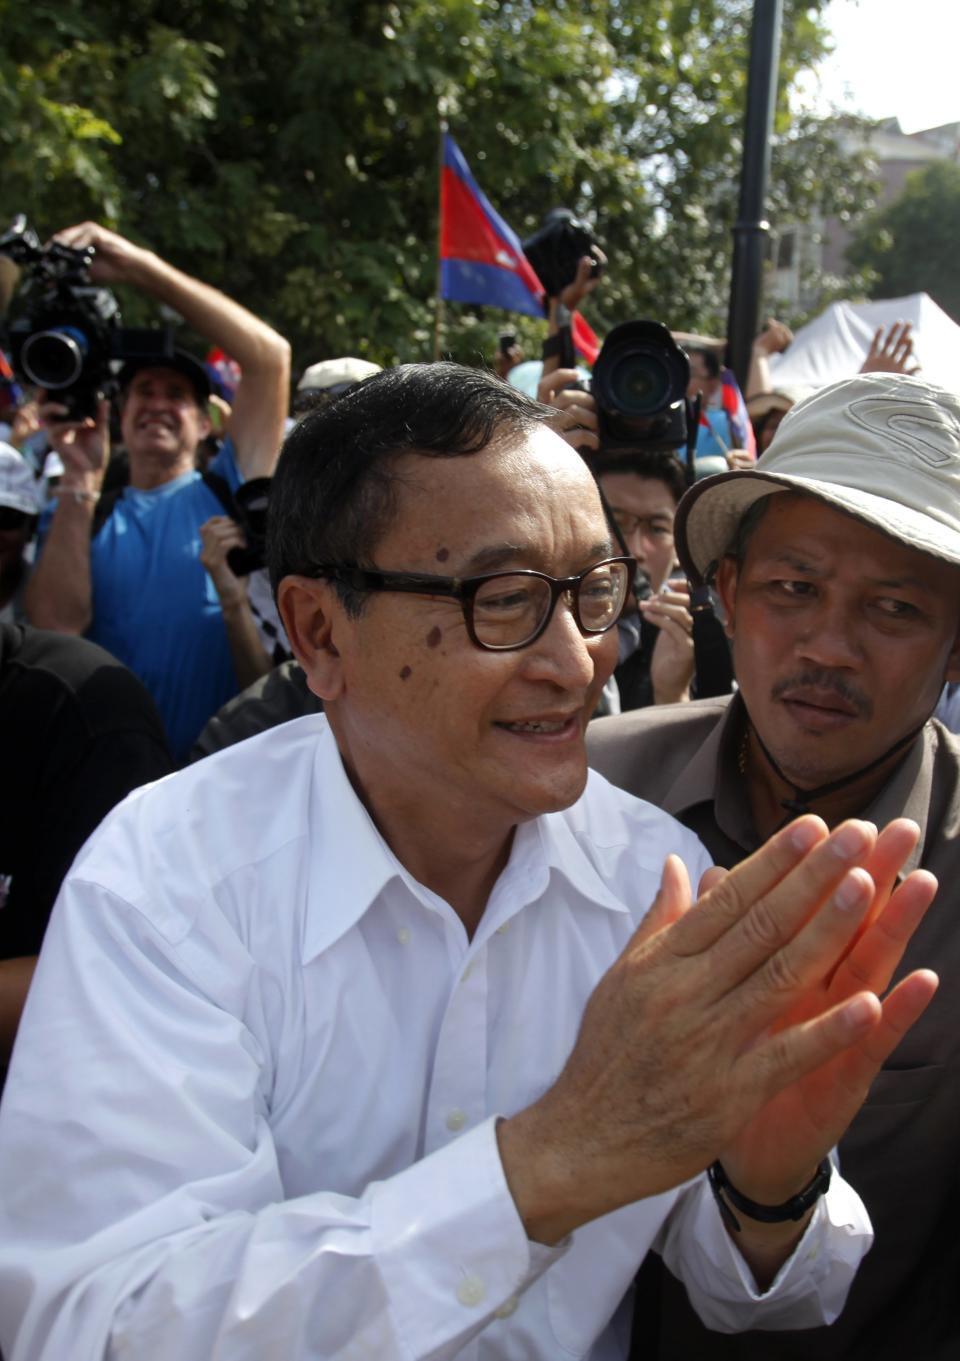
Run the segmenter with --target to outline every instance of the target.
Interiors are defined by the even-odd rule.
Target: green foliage
[[[352,353],[382,360],[429,357],[433,352],[438,188],[438,115],[442,110],[484,190],[521,236],[536,228],[548,208],[565,203],[589,218],[612,258],[611,274],[586,311],[599,331],[630,316],[651,315],[683,328],[724,328],[744,103],[751,0],[556,0],[548,6],[525,0],[318,0],[128,0],[122,14],[106,0],[43,0],[29,9],[0,0],[6,42],[0,60],[0,217],[24,210],[42,235],[89,216],[102,219],[245,302],[292,338],[296,367],[330,354]],[[791,219],[856,200],[864,181],[858,163],[838,153],[829,128],[789,119],[786,93],[795,74],[824,55],[823,0],[786,0],[771,202]],[[491,354],[496,331],[507,323],[532,342],[543,332],[536,322],[449,304],[443,351],[466,361]],[[124,300],[130,321],[143,320],[143,300]]]
[[[957,266],[957,224],[960,219],[960,165],[935,161],[908,176],[901,194],[893,202],[869,215],[854,238],[847,255],[853,266],[874,271],[873,297],[895,297],[925,290],[955,321],[960,322],[960,271]]]

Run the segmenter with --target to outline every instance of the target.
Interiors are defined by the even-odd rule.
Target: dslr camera
[[[98,399],[114,391],[113,362],[156,358],[158,362],[174,354],[173,333],[168,329],[134,329],[122,327],[120,308],[111,290],[92,283],[89,271],[94,248],[75,249],[53,242],[43,247],[23,215],[18,215],[7,232],[0,236],[0,253],[25,270],[25,277],[9,313],[4,332],[15,371],[22,380],[45,389],[67,408],[69,420],[95,415]]]
[[[551,211],[540,229],[522,243],[524,253],[541,281],[548,297],[556,297],[575,279],[579,260],[589,255],[594,261],[590,278],[600,277],[604,267],[598,244],[587,226],[570,209],[561,208]]]
[[[664,324],[649,320],[636,320],[620,324],[607,335],[593,368],[591,391],[596,401],[602,454],[611,455],[640,447],[651,449],[678,449],[687,445],[692,431],[695,443],[696,429],[687,395],[690,376],[689,360]]]

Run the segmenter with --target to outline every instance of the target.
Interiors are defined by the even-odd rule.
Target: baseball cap
[[[210,377],[203,363],[185,350],[176,349],[172,355],[143,356],[127,361],[121,369],[118,378],[121,391],[125,390],[136,374],[143,369],[168,369],[182,374],[190,380],[200,405],[205,405],[210,396],[211,388]]]
[[[678,508],[674,532],[680,564],[695,583],[705,581],[732,542],[743,514],[760,498],[783,491],[801,492],[821,499],[914,548],[960,565],[960,396],[921,379],[898,374],[873,373],[834,383],[795,405],[784,418],[770,446],[753,469],[728,472],[699,482],[686,493]]]
[[[297,385],[297,393],[302,394],[312,392],[331,392],[335,390],[341,390],[374,374],[382,371],[381,366],[358,358],[344,357],[319,362],[307,367]]]
[[[10,445],[0,442],[0,506],[18,510],[33,517],[39,514],[39,508],[36,481],[32,468],[20,454]]]

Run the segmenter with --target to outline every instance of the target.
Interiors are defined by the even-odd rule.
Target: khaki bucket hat
[[[830,385],[794,406],[783,420],[771,444],[754,469],[718,474],[694,485],[679,503],[674,536],[681,564],[695,585],[709,579],[716,563],[729,550],[743,515],[758,499],[786,490],[815,496],[915,548],[960,565],[960,395],[911,376],[869,373]]]

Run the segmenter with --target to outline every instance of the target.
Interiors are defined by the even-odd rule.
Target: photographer
[[[694,668],[693,625],[687,581],[676,570],[673,530],[675,509],[685,489],[684,471],[672,451],[638,449],[605,456],[600,444],[595,397],[569,385],[578,381],[575,370],[556,369],[541,380],[537,399],[561,412],[553,428],[580,451],[596,477],[628,550],[649,583],[649,598],[638,601],[634,610],[626,612],[620,624],[620,662],[614,675],[616,690],[606,699],[614,711],[689,700]]]
[[[51,444],[66,465],[57,504],[45,532],[40,559],[27,591],[28,614],[36,625],[69,633],[85,633],[131,667],[144,681],[158,704],[175,756],[181,760],[204,723],[238,688],[220,602],[200,560],[200,526],[223,510],[222,502],[196,471],[198,447],[209,431],[209,379],[200,362],[179,351],[175,357],[129,363],[121,376],[120,425],[130,464],[130,485],[110,504],[97,509],[109,453],[108,406],[102,401],[96,419],[67,420],[64,406],[48,401],[43,410]],[[181,315],[187,324],[237,359],[243,375],[234,397],[229,434],[211,469],[234,490],[242,481],[271,475],[280,446],[288,395],[289,345],[280,335],[223,294],[177,270],[153,253],[91,222],[62,231],[55,240],[71,248],[96,247],[90,277],[97,284],[125,283],[144,291]]]
[[[689,606],[689,589],[682,575],[674,575],[673,520],[676,506],[684,490],[684,473],[673,451],[638,448],[613,454],[604,450],[598,426],[597,407],[594,395],[582,390],[576,370],[561,368],[556,338],[560,333],[565,310],[570,315],[598,285],[607,260],[595,245],[590,252],[578,258],[573,279],[548,300],[548,340],[537,398],[560,412],[554,428],[584,456],[595,475],[626,546],[649,583],[650,596],[626,613],[620,625],[620,660],[606,704],[614,711],[689,700],[694,670],[693,622]]]

